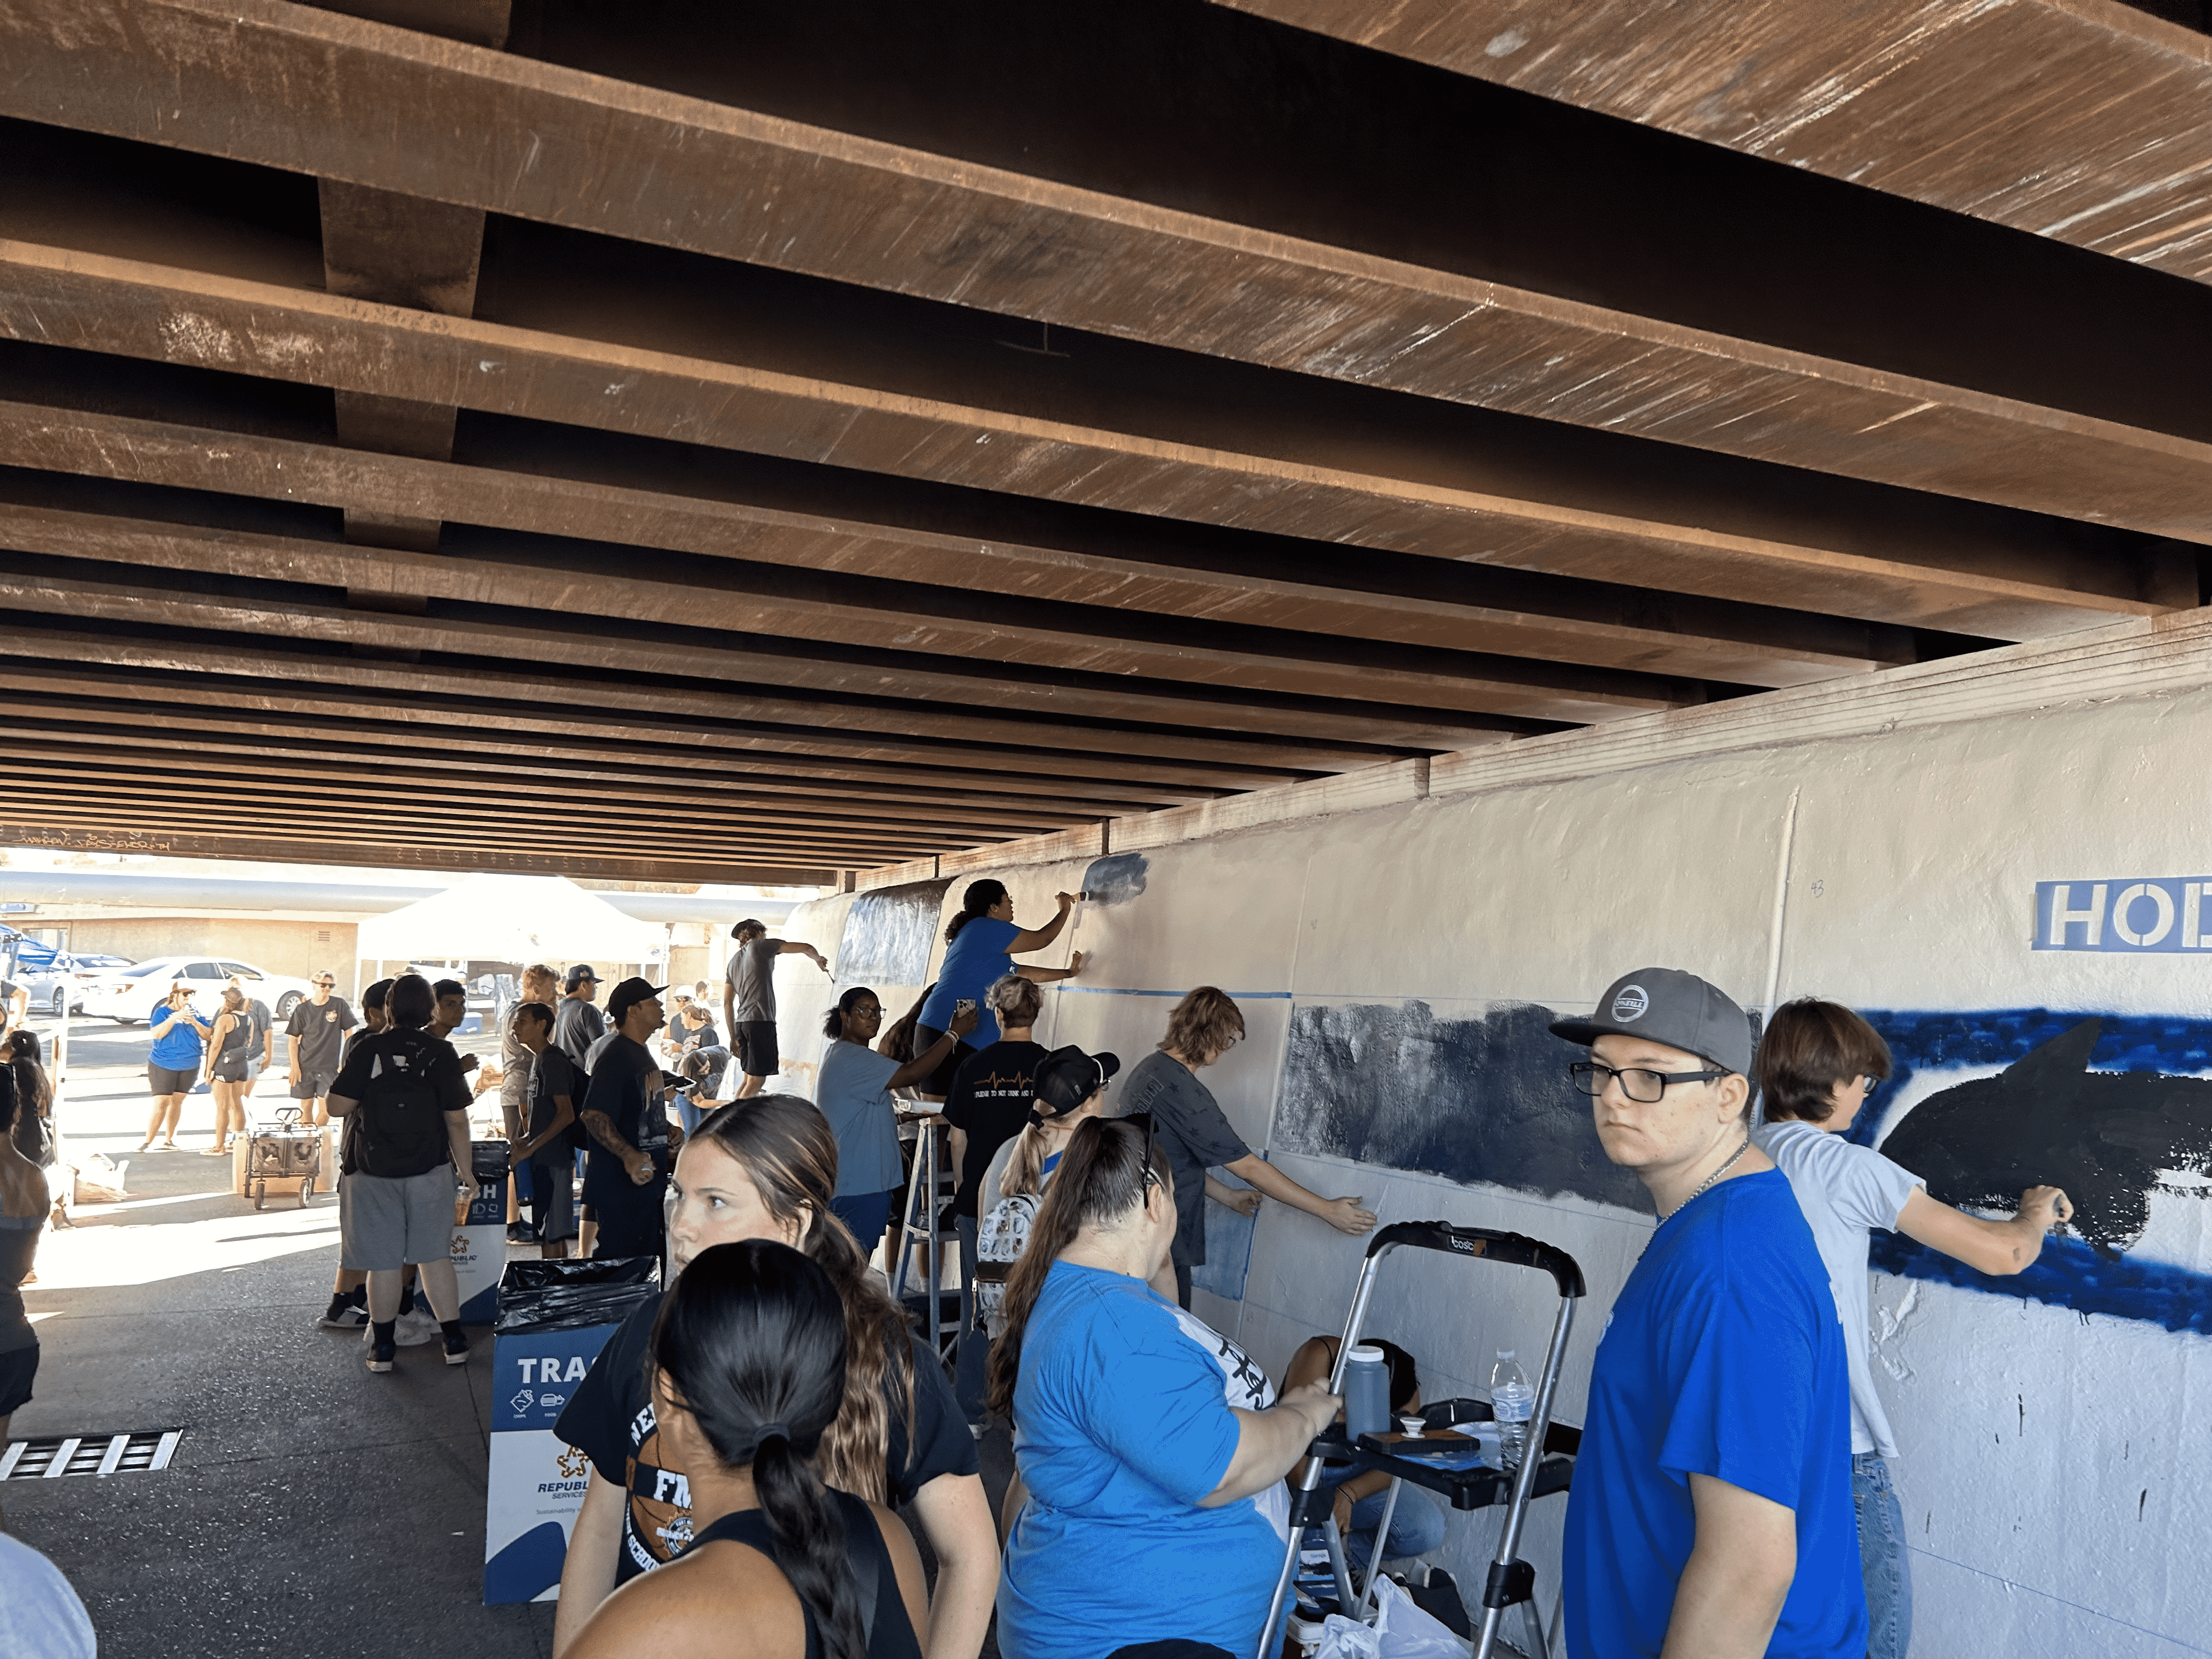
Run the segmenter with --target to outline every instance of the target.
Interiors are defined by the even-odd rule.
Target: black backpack
[[[424,1032],[412,1030],[379,1036],[368,1089],[351,1116],[355,1128],[348,1141],[347,1172],[399,1179],[423,1174],[450,1160],[450,1146],[445,1121],[446,1105],[434,1080],[433,1066],[444,1045]]]

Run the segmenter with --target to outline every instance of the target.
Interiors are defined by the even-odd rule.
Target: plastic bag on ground
[[[1385,1577],[1376,1584],[1377,1618],[1373,1633],[1379,1638],[1378,1659],[1468,1659],[1472,1645],[1455,1635],[1446,1626],[1417,1605],[1401,1587]]]
[[[1322,1621],[1321,1639],[1313,1659],[1380,1659],[1382,1650],[1378,1632],[1364,1625],[1340,1614],[1330,1614]]]

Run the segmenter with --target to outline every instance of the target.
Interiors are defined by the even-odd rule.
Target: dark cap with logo
[[[1695,1054],[1733,1073],[1748,1074],[1753,1057],[1749,1018],[1734,1000],[1698,975],[1679,969],[1645,967],[1623,975],[1607,988],[1590,1018],[1554,1021],[1549,1031],[1569,1042],[1587,1046],[1606,1034],[1638,1036]]]
[[[643,978],[633,976],[622,981],[610,994],[605,1007],[605,1016],[611,1025],[619,1026],[630,1009],[638,1004],[659,995],[666,987],[654,987]]]
[[[1054,1051],[1040,1062],[1033,1079],[1036,1107],[1032,1109],[1032,1119],[1042,1121],[1061,1117],[1080,1107],[1103,1087],[1107,1080],[1117,1073],[1121,1066],[1117,1056],[1110,1053],[1092,1054],[1070,1045]]]
[[[599,981],[594,969],[588,964],[577,964],[570,968],[565,978],[565,989],[572,993],[586,982],[596,988]]]

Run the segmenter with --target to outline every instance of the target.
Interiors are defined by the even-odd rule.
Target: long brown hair
[[[1012,1417],[1025,1326],[1053,1263],[1073,1243],[1083,1226],[1116,1223],[1144,1200],[1148,1185],[1168,1180],[1164,1157],[1137,1121],[1093,1118],[1077,1127],[1042,1201],[1021,1255],[1010,1275],[1003,1311],[1004,1330],[993,1344],[988,1373],[988,1406],[992,1412]]]
[[[1211,1065],[1236,1041],[1244,1036],[1246,1030],[1243,1015],[1228,994],[1212,986],[1195,988],[1180,1000],[1170,1014],[1168,1030],[1158,1047],[1201,1065]]]
[[[845,1310],[847,1336],[844,1401],[821,1443],[820,1466],[826,1483],[871,1501],[886,1503],[891,1394],[896,1397],[910,1443],[914,1414],[914,1365],[908,1317],[868,1269],[866,1255],[830,1207],[837,1181],[838,1150],[834,1131],[814,1104],[795,1095],[766,1094],[720,1107],[701,1121],[694,1138],[709,1141],[742,1165],[775,1219],[801,1229],[799,1249],[828,1273]]]

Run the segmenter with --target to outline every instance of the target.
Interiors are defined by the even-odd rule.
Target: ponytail
[[[948,943],[954,940],[969,922],[987,915],[989,910],[1009,896],[1004,883],[993,878],[983,878],[972,883],[963,890],[961,912],[953,917],[947,926],[945,937]]]
[[[1002,1199],[1042,1192],[1042,1164],[1047,1153],[1048,1136],[1044,1126],[1033,1121],[1026,1122],[1018,1133],[1009,1162],[1000,1178],[999,1194]]]
[[[1093,1118],[1079,1124],[1041,1205],[1021,1255],[1009,1277],[1002,1316],[1004,1328],[993,1343],[988,1369],[988,1408],[1012,1419],[1024,1328],[1054,1261],[1074,1243],[1083,1226],[1115,1225],[1143,1202],[1152,1181],[1167,1182],[1164,1158],[1139,1124],[1124,1120]],[[1154,1162],[1147,1168],[1148,1146]]]
[[[781,1434],[762,1440],[750,1462],[756,1494],[769,1528],[775,1560],[801,1601],[814,1614],[823,1659],[866,1659],[866,1645],[842,1516],[811,1467]]]
[[[711,1247],[692,1261],[665,1296],[649,1350],[672,1405],[690,1414],[725,1468],[750,1468],[778,1565],[814,1620],[823,1659],[867,1659],[843,1519],[811,1462],[843,1399],[846,1379],[845,1316],[837,1289],[823,1269],[797,1251],[774,1241],[752,1240]]]
[[[866,986],[855,986],[848,988],[841,995],[836,1006],[825,1013],[823,1029],[824,1036],[832,1040],[841,1039],[843,1035],[843,1022],[854,1003],[863,997],[873,997],[876,994]]]

